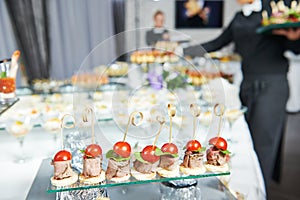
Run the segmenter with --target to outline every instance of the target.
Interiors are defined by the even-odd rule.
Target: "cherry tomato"
[[[130,156],[131,152],[131,147],[129,143],[121,141],[120,141],[116,143],[113,147],[114,152],[118,154],[120,156],[124,158],[128,158]]]
[[[225,139],[221,137],[213,137],[215,138],[211,138],[209,141],[209,145],[210,144],[221,150],[227,150],[227,143]]]
[[[178,150],[177,146],[173,143],[165,143],[161,148],[162,152],[167,152],[171,154],[178,154]]]
[[[54,161],[67,161],[72,159],[72,156],[70,152],[65,150],[60,150],[62,151],[57,152],[54,158]]]
[[[87,146],[85,150],[85,155],[89,157],[96,157],[102,154],[102,150],[100,146],[96,144],[91,144]]]
[[[141,156],[145,161],[151,162],[149,163],[154,163],[158,161],[160,158],[160,157],[155,155],[155,149],[158,147],[151,145],[146,146],[142,151]]]
[[[198,151],[201,147],[202,149],[202,147],[199,141],[195,140],[191,140],[187,143],[186,147],[188,151]]]

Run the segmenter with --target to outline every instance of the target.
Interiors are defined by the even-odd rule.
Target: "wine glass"
[[[42,126],[48,133],[52,134],[53,138],[53,142],[55,145],[54,144],[55,150],[52,151],[49,156],[51,157],[54,155],[52,155],[53,153],[56,149],[58,141],[58,135],[60,131],[61,127],[61,121],[58,113],[54,113],[56,114],[44,114],[42,117]]]
[[[212,122],[213,114],[210,110],[207,109],[206,111],[202,112],[201,113],[199,117],[199,121],[201,125],[205,128],[205,130],[206,132],[209,126],[210,126]]]
[[[19,143],[20,147],[19,154],[14,160],[15,163],[20,163],[20,164],[24,163],[29,160],[29,156],[28,158],[24,153],[24,139],[26,135],[30,132],[32,128],[32,124],[30,122],[30,116],[29,118],[28,116],[21,119],[15,120],[7,123],[7,127],[6,129],[10,134],[16,138]]]
[[[247,107],[243,106],[242,107],[238,109],[239,108],[227,108],[225,112],[225,118],[227,121],[229,125],[229,132],[227,140],[230,142],[234,143],[235,141],[232,140],[232,132],[234,123],[243,115],[247,112]]]

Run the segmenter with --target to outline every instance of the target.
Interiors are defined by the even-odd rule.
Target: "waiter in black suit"
[[[248,111],[246,115],[246,119],[250,129],[255,150],[258,156],[268,192],[268,187],[272,179],[279,181],[280,169],[281,147],[286,119],[286,105],[289,94],[289,90],[287,77],[288,67],[288,62],[284,55],[284,51],[288,49],[300,52],[299,40],[300,36],[300,29],[285,29],[274,31],[272,35],[257,34],[255,30],[261,26],[262,16],[262,10],[267,9],[264,5],[269,5],[269,1],[253,0],[237,0],[243,7],[242,12],[237,13],[229,25],[219,37],[212,41],[202,44],[202,47],[208,52],[214,51],[218,50],[232,42],[235,44],[235,51],[241,55],[242,59],[242,66],[243,80],[240,89],[240,97],[243,105],[248,106]],[[197,52],[201,52],[200,46],[195,46],[184,50],[185,54],[192,54],[194,57]],[[292,44],[291,40],[295,41]]]

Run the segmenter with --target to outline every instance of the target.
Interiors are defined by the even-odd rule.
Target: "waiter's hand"
[[[277,29],[273,30],[272,34],[273,32],[273,34],[285,36],[286,38],[293,41],[298,40],[300,39],[300,28],[295,29],[291,28],[287,29]]]

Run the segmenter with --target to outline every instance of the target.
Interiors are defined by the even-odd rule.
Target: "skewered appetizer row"
[[[83,170],[79,177],[79,181],[86,184],[91,184],[100,183],[106,180],[117,182],[127,181],[132,176],[138,180],[149,180],[155,178],[157,174],[162,177],[176,177],[180,175],[180,172],[187,175],[199,175],[205,173],[206,171],[217,172],[225,172],[229,170],[228,163],[230,158],[226,140],[221,137],[215,137],[210,140],[209,143],[211,147],[205,151],[198,140],[191,140],[186,144],[184,157],[182,163],[179,164],[178,149],[174,143],[165,143],[161,149],[156,146],[150,145],[146,146],[141,152],[135,152],[134,155],[135,158],[131,166],[130,162],[131,148],[127,142],[117,142],[114,146],[114,148],[106,153],[106,157],[108,160],[108,166],[106,171],[103,170],[102,165],[102,150],[100,146],[96,144],[91,144],[84,150],[83,161]],[[51,183],[56,186],[68,186],[78,181],[78,175],[71,169],[71,161],[72,157],[71,153],[65,150],[60,150],[55,156],[52,162],[54,169],[54,174],[51,178]],[[204,162],[205,156],[207,161]]]
[[[190,105],[191,111],[194,117],[194,128],[193,139],[187,143],[183,161],[179,166],[178,150],[177,146],[172,142],[172,119],[175,115],[176,111],[174,105],[168,104],[168,112],[170,119],[170,125],[169,142],[164,144],[160,149],[155,145],[165,122],[165,118],[161,116],[157,116],[157,120],[160,124],[160,128],[156,135],[155,141],[152,145],[148,145],[140,152],[133,153],[135,158],[132,165],[130,165],[131,155],[131,145],[125,141],[128,130],[130,124],[136,126],[140,125],[143,119],[143,114],[140,112],[133,112],[130,116],[124,136],[123,140],[115,143],[114,147],[105,154],[108,160],[108,164],[106,172],[102,169],[102,150],[100,146],[94,143],[94,122],[92,117],[92,144],[82,151],[83,155],[83,172],[79,175],[80,183],[89,184],[100,183],[109,180],[117,182],[126,181],[132,176],[139,180],[144,180],[153,179],[158,174],[162,177],[175,177],[179,175],[179,171],[188,175],[196,175],[204,173],[206,170],[213,171],[228,171],[229,152],[227,149],[227,144],[226,140],[220,137],[220,128],[222,117],[224,113],[224,107],[216,105],[214,109],[216,116],[220,116],[220,123],[218,133],[218,137],[212,138],[208,143],[213,146],[206,151],[206,163],[203,162],[205,148],[204,150],[199,141],[195,140],[196,132],[196,119],[200,114],[200,107],[194,103]],[[71,168],[71,153],[65,150],[61,150],[55,156],[52,162],[54,169],[54,175],[51,179],[51,183],[56,186],[65,186],[77,182],[78,176]],[[135,115],[139,113],[140,119],[139,123],[135,123]],[[90,107],[87,112],[93,115],[93,111]],[[83,118],[87,121],[87,115]],[[221,111],[217,114],[218,109]]]
[[[83,170],[79,177],[80,182],[86,184],[93,184],[100,183],[106,180],[117,182],[127,181],[132,176],[138,180],[149,180],[155,178],[157,174],[162,177],[178,177],[180,173],[188,175],[200,175],[207,171],[218,172],[225,172],[229,170],[228,163],[230,157],[230,153],[227,149],[227,143],[225,139],[220,137],[220,133],[215,137],[209,140],[210,148],[205,151],[200,142],[195,139],[196,135],[196,119],[200,114],[200,108],[195,104],[191,104],[191,110],[194,117],[194,130],[193,139],[188,142],[184,147],[185,151],[182,163],[179,164],[178,148],[176,144],[172,143],[172,119],[175,115],[176,111],[175,107],[170,104],[168,106],[168,112],[170,119],[170,126],[169,141],[159,148],[155,145],[165,122],[165,118],[157,116],[157,121],[161,124],[157,133],[153,144],[145,146],[141,152],[136,152],[132,154],[130,144],[125,141],[128,130],[130,124],[136,126],[140,125],[143,119],[143,114],[140,112],[133,112],[130,116],[124,136],[123,140],[114,144],[113,148],[106,153],[106,157],[108,161],[108,165],[105,172],[102,167],[102,148],[97,144],[95,144],[93,139],[92,144],[88,145],[86,149],[82,150],[83,156]],[[52,162],[54,169],[54,175],[51,179],[52,184],[56,186],[65,186],[77,182],[79,176],[71,169],[71,153],[65,150],[61,150],[55,156]],[[139,123],[135,123],[135,115],[140,114],[140,119]],[[206,162],[203,161],[206,154]],[[132,165],[130,160],[133,160]],[[224,114],[223,109],[222,114]],[[221,125],[221,117],[220,122]]]

